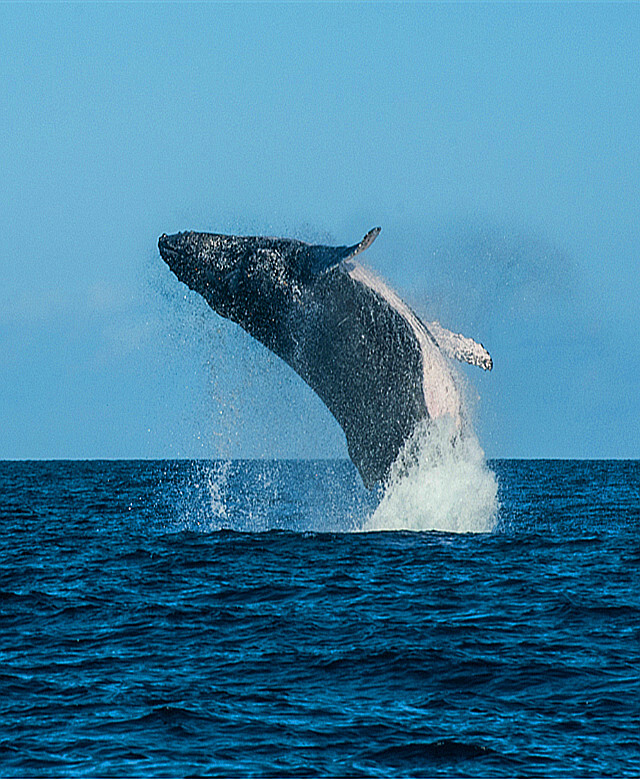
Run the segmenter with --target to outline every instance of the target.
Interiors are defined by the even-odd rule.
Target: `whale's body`
[[[318,394],[345,432],[349,454],[368,488],[385,479],[405,442],[422,419],[450,416],[459,428],[463,416],[461,396],[443,349],[451,355],[490,368],[491,360],[483,347],[434,323],[427,327],[391,289],[353,258],[370,245],[380,231],[374,228],[358,245],[337,247],[311,245],[295,240],[185,232],[159,238],[160,254],[180,280],[204,297],[216,312],[232,320],[285,361]]]

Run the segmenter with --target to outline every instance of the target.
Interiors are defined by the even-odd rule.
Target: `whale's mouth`
[[[165,232],[158,238],[158,246],[160,254],[165,261],[171,258],[175,258],[178,254],[177,250],[171,243],[171,238]]]

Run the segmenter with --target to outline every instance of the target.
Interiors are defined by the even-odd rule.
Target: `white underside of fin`
[[[386,301],[410,326],[419,344],[422,356],[423,370],[423,390],[425,402],[429,416],[435,418],[449,415],[459,427],[462,422],[461,398],[446,360],[434,338],[426,327],[413,312],[390,287],[371,271],[353,260],[343,263],[344,270],[354,279],[365,285]]]
[[[437,322],[429,322],[426,326],[442,350],[450,357],[457,360],[481,367],[485,370],[491,370],[493,365],[491,356],[482,344],[477,343],[472,339],[448,330]]]

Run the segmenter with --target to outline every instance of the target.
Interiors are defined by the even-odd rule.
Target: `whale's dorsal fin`
[[[363,252],[370,247],[381,231],[381,227],[375,227],[369,231],[359,243],[353,246],[342,248],[346,250],[347,254],[341,259],[348,260]]]
[[[320,245],[313,245],[308,248],[308,266],[307,270],[308,274],[312,276],[319,275],[329,270],[343,261],[348,260],[363,252],[370,246],[381,231],[381,227],[376,227],[369,231],[358,244],[351,246],[339,246],[335,247]]]

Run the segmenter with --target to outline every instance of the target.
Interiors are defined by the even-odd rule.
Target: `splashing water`
[[[487,466],[483,452],[470,425],[460,430],[449,416],[420,422],[394,464],[386,485],[376,491],[365,490],[354,467],[345,461],[193,461],[170,467],[162,476],[162,504],[169,512],[162,511],[167,528],[208,533],[223,529],[248,532],[257,532],[278,529],[305,532],[436,531],[454,533],[489,533],[495,529],[498,511],[498,485],[495,475]]]
[[[453,533],[489,533],[495,528],[498,510],[496,475],[487,467],[482,450],[470,426],[461,433],[448,417],[422,422],[406,444],[393,467],[385,488],[373,492],[365,490],[353,466],[345,461],[248,461],[186,462],[163,476],[162,503],[168,511],[165,521],[168,528],[208,533],[223,529],[248,532],[280,530],[344,533],[364,531],[437,531]]]
[[[227,519],[226,494],[228,487],[230,461],[220,461],[213,466],[206,476],[206,485],[209,496],[209,507],[211,515],[216,520],[223,521]]]
[[[422,422],[408,441],[394,464],[380,504],[364,524],[363,531],[402,530],[488,533],[494,529],[498,510],[498,487],[496,477],[486,464],[483,452],[474,433],[469,426],[461,432],[457,432],[452,420],[446,417]]]
[[[165,530],[210,533],[221,530],[254,533],[279,529],[297,532],[343,533],[360,529],[364,520],[375,508],[376,495],[365,490],[353,466],[345,460],[324,461],[282,460],[265,461],[255,460],[221,461],[183,461],[172,464],[161,474],[156,505],[157,520]]]

